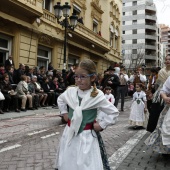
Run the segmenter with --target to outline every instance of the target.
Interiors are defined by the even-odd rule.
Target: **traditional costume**
[[[144,102],[146,102],[146,95],[144,91],[140,91],[142,92],[135,92],[133,95],[133,102],[131,107],[131,111],[129,119],[129,124],[132,125],[139,126],[143,126],[145,121],[145,116],[144,112],[145,104]]]
[[[162,112],[161,113],[156,129],[152,132],[150,136],[146,139],[145,144],[150,147],[155,151],[159,153],[166,154],[170,154],[170,105],[168,105],[166,104]],[[164,84],[162,90],[161,88],[160,93],[166,93],[167,95],[170,94],[170,77],[169,77]]]
[[[150,113],[147,127],[147,131],[152,132],[154,131],[157,125],[157,124],[160,114],[164,107],[163,101],[161,97],[160,96],[160,91],[162,88],[164,83],[170,75],[170,69],[169,69],[165,67],[161,69],[158,74],[158,77],[155,83],[155,87],[157,87],[157,89],[155,93],[153,95],[152,103],[150,109]]]
[[[106,99],[102,91],[98,90],[98,93],[96,97],[91,97],[92,88],[88,90],[83,91],[76,87],[70,87],[63,93],[58,97],[58,106],[62,114],[68,113],[69,120],[66,126],[61,139],[58,153],[57,158],[57,166],[58,170],[99,170],[104,170],[99,146],[98,139],[94,130],[93,129],[93,123],[97,116],[97,111],[98,109],[109,115],[113,114],[114,116],[113,120],[116,121],[118,116],[118,112],[117,108]],[[107,122],[102,122],[104,123],[99,123],[103,129],[107,126]],[[69,107],[69,114],[67,108],[67,104]]]

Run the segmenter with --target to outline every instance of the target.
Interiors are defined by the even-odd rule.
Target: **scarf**
[[[83,98],[80,105],[79,106],[78,93],[78,87],[69,87],[62,95],[61,93],[63,101],[68,104],[68,106],[74,109],[73,116],[71,120],[71,124],[69,129],[68,140],[67,142],[70,143],[71,139],[78,134],[79,129],[82,122],[83,117],[82,115],[82,111],[84,110],[88,110],[96,108],[100,106],[101,100],[102,102],[105,98],[105,97],[102,91],[98,90],[99,92],[97,96],[96,97],[92,97],[90,96],[93,89],[92,87],[88,92]]]

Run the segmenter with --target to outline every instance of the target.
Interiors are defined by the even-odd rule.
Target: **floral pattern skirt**
[[[170,154],[170,145],[163,145],[161,133],[162,126],[164,118],[166,114],[169,109],[169,106],[165,106],[163,110],[160,115],[160,117],[158,121],[158,123],[156,128],[151,134],[145,141],[145,144],[149,147],[153,149],[155,151],[159,153],[166,154]]]

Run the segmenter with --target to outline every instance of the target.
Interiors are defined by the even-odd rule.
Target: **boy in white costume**
[[[82,61],[81,61],[78,67],[75,72],[75,79],[77,87],[70,87],[62,94],[58,98],[58,104],[60,111],[64,118],[68,123],[65,128],[60,143],[59,151],[57,157],[57,166],[58,170],[104,170],[104,165],[102,160],[100,151],[98,138],[96,137],[96,133],[104,129],[102,125],[107,126],[107,123],[100,123],[95,121],[97,114],[97,110],[100,110],[109,115],[114,115],[114,120],[116,121],[119,114],[117,108],[106,99],[102,91],[96,89],[90,86],[95,81],[96,73],[96,66],[91,60],[87,59]],[[67,104],[69,107],[69,111],[67,111]]]
[[[136,91],[133,95],[133,102],[131,107],[131,111],[129,119],[129,124],[134,126],[135,130],[137,127],[141,127],[144,126],[145,118],[145,113],[143,112],[147,111],[146,95],[144,91],[142,91],[142,86],[143,88],[142,84],[138,83],[140,84],[136,84]]]

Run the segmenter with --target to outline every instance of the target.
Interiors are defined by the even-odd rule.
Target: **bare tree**
[[[143,46],[138,46],[137,49],[134,49],[133,46],[134,45],[130,45],[128,51],[126,48],[126,53],[127,54],[123,53],[123,65],[129,70],[127,71],[132,70],[137,68],[137,67],[142,65],[145,61],[145,49],[141,47]],[[136,54],[132,54],[132,49],[136,50],[135,51]]]

